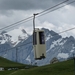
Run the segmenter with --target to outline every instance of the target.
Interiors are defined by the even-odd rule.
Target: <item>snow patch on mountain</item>
[[[74,52],[74,50],[69,51],[72,52]]]
[[[67,53],[60,53],[56,56],[59,58],[65,58],[65,59],[69,57],[69,54]]]
[[[2,45],[3,44],[7,41],[5,40],[2,40],[0,41]]]
[[[11,41],[14,42],[24,39],[26,39],[30,36],[28,34],[23,32],[24,30],[24,29],[20,27],[20,28],[12,30],[13,31],[8,32],[8,34],[12,36]]]
[[[31,63],[30,56],[30,55],[25,59],[30,63]]]
[[[46,38],[46,41],[48,41],[51,37],[50,33]]]
[[[60,45],[64,45],[64,43],[68,40],[64,40],[64,41],[60,43]]]
[[[53,41],[51,45],[49,50],[47,50],[47,52],[53,48],[54,47],[58,45],[61,45],[61,43],[60,43],[62,39],[63,38],[58,39],[57,41]],[[64,43],[63,42],[63,44],[64,44]]]

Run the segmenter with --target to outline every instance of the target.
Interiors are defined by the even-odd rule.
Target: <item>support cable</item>
[[[30,17],[24,19],[14,23],[4,27],[0,29],[1,30],[6,29],[15,25],[15,27],[17,23],[18,24],[24,22],[25,24],[25,20],[27,22],[31,20],[33,17],[34,16],[30,16]],[[41,14],[43,13],[48,11],[49,10],[50,10],[54,8],[67,2],[68,1],[70,0],[66,0],[58,4],[47,9],[39,13],[38,14],[40,18],[40,14],[42,16]],[[46,14],[48,13],[44,13]],[[53,10],[53,11],[54,11],[55,10]],[[43,14],[43,15],[44,15],[44,14]]]

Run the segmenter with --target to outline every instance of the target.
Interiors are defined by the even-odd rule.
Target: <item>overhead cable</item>
[[[34,42],[30,41],[30,42],[20,45],[18,45],[12,48],[6,49],[5,51],[1,51],[0,53],[8,51],[13,49],[16,48],[20,47],[25,45],[25,46]],[[63,33],[66,32],[70,31],[75,29],[75,27],[68,29],[60,32],[52,36],[53,37],[58,36],[58,35]]]
[[[1,30],[9,28],[13,26],[15,26],[20,23],[24,22],[24,23],[29,21],[34,17],[32,16],[29,17],[24,19],[14,23],[4,27],[0,29]],[[49,8],[37,14],[39,15],[45,12],[54,8],[60,5],[61,5],[66,2],[70,0],[66,0],[58,4],[56,4],[56,5]],[[53,9],[53,11],[54,11],[54,10]],[[39,17],[40,17],[41,16],[39,16]]]

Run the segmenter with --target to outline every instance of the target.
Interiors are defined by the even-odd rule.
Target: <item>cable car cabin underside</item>
[[[45,58],[46,56],[46,52],[45,39],[44,31],[43,30],[35,29],[35,31],[33,33],[33,43],[34,53],[34,57],[36,60],[40,60]]]
[[[35,60],[40,60],[45,58],[46,57],[45,46],[43,45],[36,46],[38,45],[34,46],[34,54]]]

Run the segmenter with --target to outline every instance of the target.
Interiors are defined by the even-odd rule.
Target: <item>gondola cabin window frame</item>
[[[41,44],[45,44],[45,39],[44,32],[40,31],[42,32],[39,32],[39,43]]]
[[[36,45],[37,43],[37,32],[34,32],[33,35],[33,45]]]

